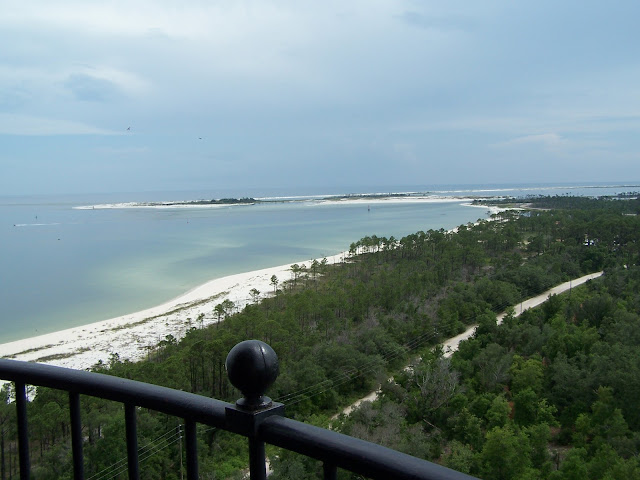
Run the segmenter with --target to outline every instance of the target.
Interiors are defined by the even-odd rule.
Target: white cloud
[[[116,147],[102,146],[96,148],[95,152],[102,155],[115,156],[125,156],[145,154],[150,152],[152,150],[147,146],[125,147]]]
[[[123,90],[135,93],[144,92],[150,88],[151,83],[136,73],[104,65],[86,66],[74,68],[72,72],[68,72],[69,75],[76,74],[83,74],[98,79],[110,82],[116,85]]]
[[[27,2],[19,1],[4,2],[1,24],[26,28],[43,28],[47,30],[58,30],[68,32],[86,32],[95,34],[142,35],[150,31],[170,33],[176,33],[187,30],[181,27],[194,9],[183,8],[174,12],[162,8],[159,2],[135,1],[128,2],[120,1],[105,2],[81,1],[50,2],[36,0]],[[175,20],[172,29],[171,19]]]
[[[640,115],[621,103],[601,106],[601,108],[565,104],[552,109],[534,108],[518,108],[504,114],[474,114],[473,110],[460,111],[458,115],[450,114],[434,120],[434,115],[425,115],[425,120],[418,119],[396,124],[392,129],[397,132],[415,132],[460,131],[480,132],[484,134],[495,134],[505,137],[512,137],[510,141],[525,142],[544,142],[551,143],[555,140],[561,140],[560,133],[549,133],[549,129],[563,134],[600,135],[623,131],[637,131],[640,127]]]
[[[494,144],[495,147],[506,147],[526,145],[541,145],[548,148],[551,147],[557,147],[566,141],[559,135],[555,133],[545,133],[543,134],[537,134],[522,136]]]
[[[253,39],[260,35],[265,42],[293,33],[306,34],[305,24],[311,20],[321,18],[328,10],[325,3],[320,9],[311,3],[304,5],[274,1],[225,1],[211,2],[194,0],[189,2],[153,0],[115,0],[108,2],[77,0],[58,1],[34,0],[27,2],[16,0],[3,3],[0,25],[86,33],[97,35],[138,36],[215,39],[227,45],[235,43],[243,39]]]
[[[48,118],[25,115],[15,114],[0,113],[0,134],[9,135],[38,136],[65,135],[114,135],[124,133],[104,129],[83,123],[54,118]]]

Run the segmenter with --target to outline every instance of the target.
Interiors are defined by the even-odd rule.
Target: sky
[[[599,1],[425,0],[330,0],[318,1],[240,0],[110,0],[0,0],[0,195],[240,188],[367,185],[640,182],[640,3],[636,0]]]

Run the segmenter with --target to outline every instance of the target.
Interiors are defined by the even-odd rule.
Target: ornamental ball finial
[[[237,406],[245,409],[256,410],[270,406],[272,402],[269,398],[264,396],[267,388],[273,384],[279,373],[278,359],[274,350],[267,344],[258,340],[247,340],[237,344],[232,348],[227,356],[225,364],[229,379],[233,386],[242,392],[244,398],[237,401]]]

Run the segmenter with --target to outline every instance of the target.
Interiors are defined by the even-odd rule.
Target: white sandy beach
[[[218,320],[213,308],[227,299],[234,303],[234,311],[242,310],[248,303],[254,301],[250,293],[254,288],[260,292],[260,298],[273,293],[271,278],[274,274],[281,283],[291,279],[291,265],[295,263],[309,267],[312,261],[306,260],[285,265],[233,275],[213,280],[161,305],[134,313],[94,323],[0,345],[0,355],[4,358],[37,362],[77,369],[88,369],[100,361],[108,362],[112,354],[117,353],[121,359],[135,361],[144,358],[148,351],[168,335],[181,339],[189,328],[201,326],[198,317],[203,314],[202,326],[206,326]],[[327,257],[327,264],[339,263],[346,257],[347,252]]]

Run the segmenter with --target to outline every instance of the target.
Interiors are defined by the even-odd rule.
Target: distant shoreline
[[[492,195],[482,196],[475,195],[471,196],[445,196],[432,194],[428,193],[385,193],[331,195],[295,198],[291,197],[271,198],[254,198],[250,197],[236,198],[227,198],[207,200],[186,200],[112,203],[105,204],[83,205],[72,207],[78,210],[103,209],[150,208],[191,208],[208,207],[212,208],[221,207],[250,206],[263,204],[288,203],[298,203],[307,202],[311,203],[344,202],[357,202],[380,203],[405,202],[409,201],[442,203],[453,202],[466,202],[478,200],[489,200],[496,197]]]

